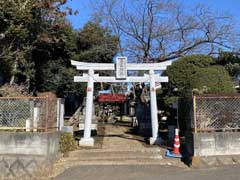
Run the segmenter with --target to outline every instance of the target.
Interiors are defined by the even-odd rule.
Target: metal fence
[[[42,97],[0,97],[0,129],[23,129],[27,131],[47,131],[50,129],[57,129],[59,125],[59,116],[58,107],[59,103],[57,103],[58,98],[51,98],[47,96]]]
[[[240,130],[240,97],[239,95],[231,96],[211,96],[207,95],[209,96],[194,96],[193,104],[194,106],[194,126],[195,132],[206,131],[215,131],[236,130]]]

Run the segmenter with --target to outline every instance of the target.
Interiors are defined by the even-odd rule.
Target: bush
[[[61,134],[60,141],[60,152],[64,154],[64,155],[68,154],[69,151],[73,151],[73,150],[77,149],[77,145],[73,136],[71,133],[69,133],[65,132]]]
[[[6,84],[2,86],[0,84],[0,97],[6,97],[21,96],[30,96],[32,95],[28,93],[28,91],[27,87],[26,87],[22,85],[13,84],[13,85]]]
[[[169,92],[172,91],[172,88],[178,88],[178,96],[182,97],[186,97],[186,96],[190,97],[192,94],[192,90],[194,89],[204,93],[234,93],[234,86],[231,78],[228,73],[223,67],[215,65],[216,63],[212,57],[203,55],[194,55],[190,56],[184,57],[172,63],[172,65],[168,67],[165,73],[169,78],[169,82],[168,86],[169,87]]]
[[[165,73],[169,78],[169,86],[173,87],[178,88],[178,93],[180,93],[180,96],[186,96],[191,95],[191,91],[192,89],[191,84],[192,76],[194,76],[199,70],[200,69],[209,67],[213,65],[214,64],[214,60],[209,56],[203,55],[194,55],[190,56],[184,57],[178,60],[173,62],[171,66],[168,66],[168,67]]]
[[[204,92],[203,89],[206,89],[205,92],[206,93],[216,94],[221,93],[234,93],[235,91],[234,85],[228,73],[225,69],[224,67],[218,66],[211,66],[213,67],[201,68],[191,77],[191,82],[190,80],[191,86],[191,87],[199,90],[199,92]],[[200,94],[205,94],[203,93],[197,93]]]

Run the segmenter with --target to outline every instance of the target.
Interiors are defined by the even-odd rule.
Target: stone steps
[[[161,153],[161,149],[157,147],[155,148],[150,147],[150,148],[134,149],[126,148],[122,148],[116,149],[118,148],[112,149],[105,149],[101,148],[103,149],[95,148],[97,149],[91,148],[87,149],[86,147],[86,149],[82,149],[69,152],[69,156],[76,156],[80,154],[84,153],[88,154],[86,153],[113,153],[120,152],[118,153],[127,152],[132,153],[136,152],[143,153]]]
[[[144,159],[162,159],[161,153],[160,150],[155,150],[157,151],[151,151],[147,152],[141,151],[111,151],[105,152],[107,151],[99,152],[97,151],[93,152],[89,151],[83,152],[82,151],[71,153],[69,157],[64,159],[67,161],[77,161],[77,160],[81,161],[96,160],[96,161],[103,160],[111,160],[115,161],[120,160],[125,160]]]
[[[162,151],[158,148],[144,148],[146,149],[132,150],[134,151],[128,150],[123,150],[117,151],[102,149],[88,149],[90,150],[85,149],[71,152],[68,157],[63,158],[56,164],[59,166],[63,166],[66,168],[79,165],[167,165],[165,160],[163,160]],[[171,163],[171,165],[175,165],[173,164],[179,161],[177,161],[166,161]]]
[[[170,160],[163,159],[162,153],[158,148],[157,152],[156,150],[147,150],[147,152],[144,150],[136,151],[115,151],[109,150],[106,152],[105,150],[101,150],[97,149],[99,150],[83,150],[71,152],[68,157],[61,158],[55,165],[54,168],[55,175],[62,173],[65,170],[71,167],[78,166],[89,166],[93,165],[106,166],[113,165],[111,166],[126,165],[164,165],[164,166],[168,165],[179,166],[179,161],[177,161],[173,159],[169,161]],[[182,167],[182,162],[181,165]]]
[[[62,165],[66,168],[74,166],[78,166],[95,165],[130,165],[167,165],[161,160],[155,160],[147,158],[148,159],[117,159],[99,160],[75,160],[68,163],[67,162],[63,160],[62,162],[58,162],[58,165]]]

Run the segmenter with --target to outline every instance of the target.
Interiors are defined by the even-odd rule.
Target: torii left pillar
[[[87,90],[86,107],[85,119],[84,128],[84,134],[83,138],[80,139],[79,144],[81,146],[94,146],[94,140],[91,136],[91,128],[93,113],[93,99],[94,81],[93,77],[94,75],[94,71],[93,69],[89,69],[88,72],[88,81]]]
[[[158,135],[158,129],[159,131],[158,124],[158,110],[157,105],[156,92],[155,81],[154,74],[154,70],[150,70],[149,72],[150,80],[150,93],[151,113],[151,117],[152,133],[152,137],[150,137],[150,143],[151,145],[155,144],[159,144],[161,143],[161,139]]]

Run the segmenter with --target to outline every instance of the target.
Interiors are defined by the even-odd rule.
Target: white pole
[[[33,131],[36,132],[37,130],[38,123],[39,119],[39,107],[34,107],[33,114]]]
[[[59,131],[60,129],[60,103],[61,99],[59,97],[57,100],[57,119],[56,126],[58,129]]]
[[[154,144],[157,143],[158,137],[158,123],[157,106],[156,91],[154,75],[154,70],[150,70],[149,72],[150,78],[150,94],[151,100],[150,98],[151,104],[151,116],[152,132],[152,137],[150,139],[150,144]]]
[[[25,123],[26,131],[26,132],[30,132],[31,124],[31,123],[30,119],[26,119],[26,125]]]
[[[95,139],[91,138],[91,127],[92,121],[93,103],[93,98],[94,82],[93,78],[94,74],[94,70],[90,69],[89,68],[88,75],[88,81],[87,90],[86,107],[85,119],[84,128],[84,135],[82,139],[80,140],[79,145],[82,146],[93,146],[94,144],[94,140]]]
[[[64,108],[65,110],[64,105],[64,99],[60,99],[60,112],[59,116],[60,114],[59,121],[59,129],[61,132],[64,126],[64,116],[65,112]]]

